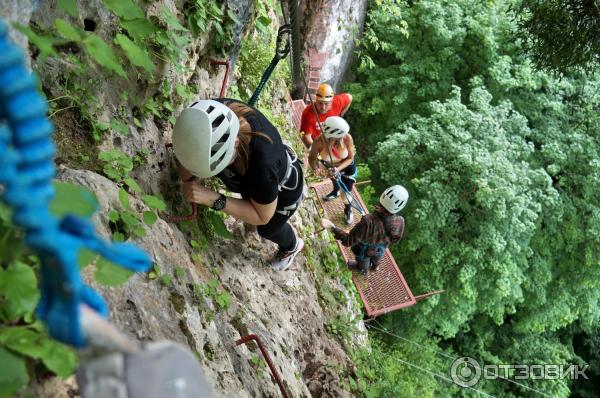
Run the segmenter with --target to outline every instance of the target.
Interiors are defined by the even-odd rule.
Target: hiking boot
[[[339,191],[333,191],[321,198],[325,201],[330,201],[336,199],[338,196],[339,198]]]
[[[378,264],[373,264],[371,267],[371,271],[374,272],[375,272],[379,269],[380,263],[376,263]]]
[[[344,208],[345,221],[347,225],[351,225],[353,222],[353,216],[352,207],[348,205]]]
[[[293,250],[289,251],[285,251],[279,250],[274,259],[271,265],[272,269],[278,271],[284,271],[288,269],[296,255],[304,248],[304,242],[301,238],[297,237],[297,241],[296,246]]]
[[[347,263],[347,267],[350,269],[358,269],[358,266],[357,261],[353,260],[348,260]]]

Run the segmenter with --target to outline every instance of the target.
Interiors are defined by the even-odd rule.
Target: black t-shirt
[[[244,199],[251,199],[260,204],[269,204],[279,197],[278,207],[292,203],[299,197],[296,191],[279,191],[279,182],[284,179],[287,169],[287,160],[286,149],[276,128],[269,122],[267,118],[253,107],[254,114],[246,117],[253,131],[262,133],[270,138],[272,142],[258,135],[252,137],[250,143],[250,155],[247,171],[245,175],[238,174],[234,167],[230,165],[217,175],[230,191],[240,193]],[[224,103],[236,102],[243,103],[237,100],[221,98],[215,100]],[[298,184],[301,188],[303,184]]]

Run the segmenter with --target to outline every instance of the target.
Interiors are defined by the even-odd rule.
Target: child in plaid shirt
[[[392,244],[396,243],[402,238],[404,230],[404,218],[397,213],[406,205],[408,198],[408,193],[405,188],[399,185],[395,185],[385,190],[380,197],[380,203],[373,213],[365,215],[348,233],[337,227],[329,220],[324,218],[321,222],[324,228],[331,229],[335,238],[345,246],[350,247],[356,258],[355,262],[349,260],[349,267],[357,266],[366,276],[371,270],[376,271],[386,249]]]

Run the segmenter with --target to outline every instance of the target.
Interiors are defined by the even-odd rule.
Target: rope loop
[[[24,66],[22,51],[9,41],[6,25],[0,18],[0,182],[4,187],[0,199],[13,208],[12,222],[24,229],[24,241],[41,259],[40,278],[41,298],[37,310],[38,317],[47,323],[50,335],[63,342],[79,347],[85,346],[85,337],[81,326],[80,307],[84,303],[106,318],[108,311],[105,302],[97,292],[83,283],[78,266],[78,256],[82,249],[90,250],[113,262],[133,271],[147,271],[151,266],[151,260],[145,252],[130,243],[108,243],[98,236],[93,225],[89,220],[70,215],[58,220],[49,211],[48,205],[54,194],[52,180],[55,174],[54,162],[55,146],[51,139],[53,127],[47,116],[47,101],[37,92],[37,81]]]

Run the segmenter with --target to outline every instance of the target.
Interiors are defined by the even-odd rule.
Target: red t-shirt
[[[312,105],[309,103],[304,110],[302,114],[300,131],[304,132],[306,134],[310,134],[313,138],[317,138],[321,133],[321,131],[315,117],[315,113],[312,108]],[[324,114],[319,114],[319,120],[322,124],[329,116],[339,116],[344,109],[350,102],[350,96],[345,93],[334,96],[330,110]]]

